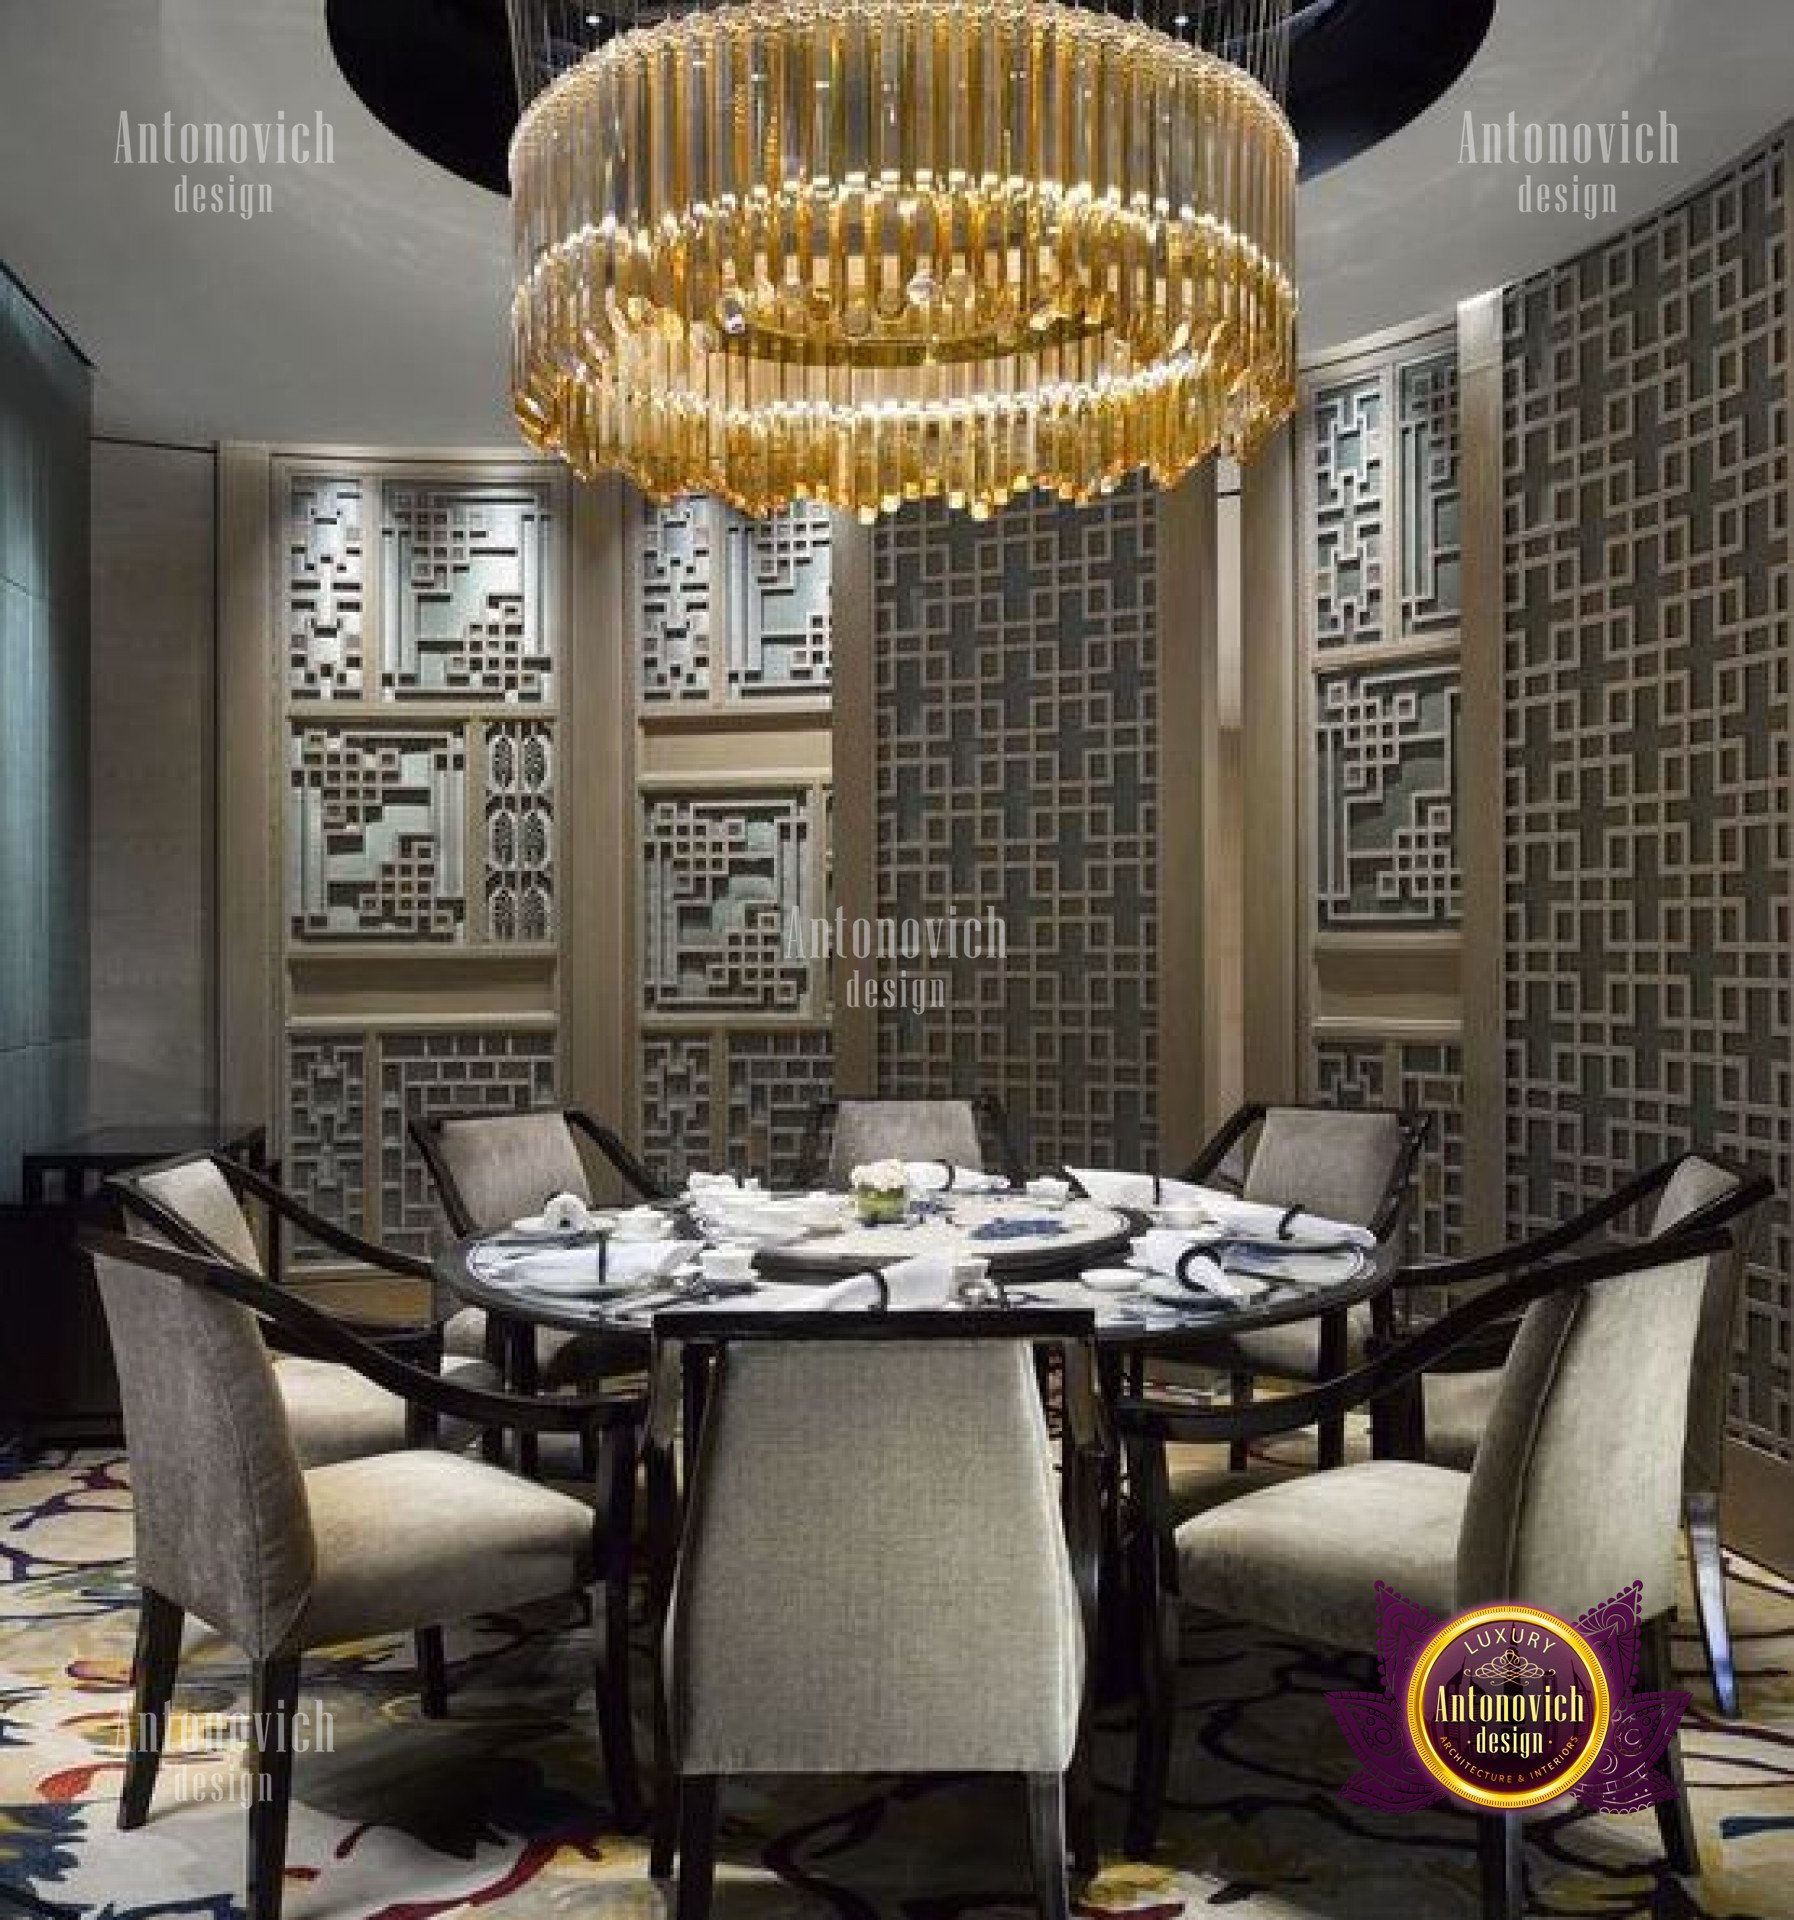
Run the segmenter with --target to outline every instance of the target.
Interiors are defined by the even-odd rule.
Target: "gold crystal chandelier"
[[[707,491],[757,516],[804,497],[870,517],[934,495],[979,517],[1033,486],[1085,501],[1140,468],[1167,485],[1217,449],[1245,457],[1293,408],[1295,140],[1282,106],[1290,0],[1192,0],[1162,26],[1063,0],[720,0],[655,16],[590,12],[561,0],[509,0],[523,112],[510,152],[514,205],[513,402],[524,436],[586,476],[619,469],[655,498]]]

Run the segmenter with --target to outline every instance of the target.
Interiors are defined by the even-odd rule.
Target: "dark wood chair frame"
[[[226,1260],[182,1247],[165,1246],[89,1226],[77,1236],[85,1250],[206,1288],[250,1310],[269,1332],[294,1347],[345,1364],[434,1420],[455,1419],[477,1426],[599,1434],[601,1463],[594,1519],[595,1582],[591,1593],[597,1636],[596,1698],[601,1750],[617,1818],[627,1829],[641,1826],[644,1817],[628,1690],[628,1557],[641,1413],[639,1404],[603,1397],[523,1397],[464,1385],[424,1371],[301,1298]],[[251,1679],[257,1742],[249,1759],[264,1784],[249,1812],[248,1875],[250,1920],[278,1914],[291,1792],[292,1744],[281,1732],[297,1709],[300,1655],[255,1662]],[[179,1656],[183,1613],[170,1599],[145,1588],[133,1667],[131,1742],[119,1807],[120,1829],[134,1829],[146,1820],[159,1767]],[[435,1664],[440,1686],[441,1642],[437,1626]]]
[[[1169,1774],[1179,1645],[1177,1567],[1166,1446],[1253,1440],[1298,1429],[1401,1392],[1467,1342],[1478,1343],[1488,1328],[1513,1320],[1533,1300],[1677,1260],[1724,1252],[1735,1243],[1726,1228],[1691,1222],[1646,1245],[1614,1248],[1568,1260],[1554,1257],[1587,1235],[1562,1229],[1476,1261],[1478,1276],[1498,1283],[1395,1344],[1351,1373],[1309,1391],[1234,1408],[1204,1410],[1131,1397],[1113,1408],[1138,1508],[1132,1569],[1142,1660],[1141,1708],[1125,1841],[1130,1857],[1146,1858],[1156,1843]],[[1521,1816],[1492,1812],[1477,1814],[1485,1920],[1520,1920],[1524,1902]],[[1679,1751],[1672,1741],[1665,1764],[1678,1794],[1655,1809],[1669,1864],[1679,1873],[1699,1872],[1695,1830],[1686,1800]],[[1650,1690],[1671,1686],[1667,1615],[1647,1624],[1641,1641],[1641,1684]]]
[[[1005,1103],[995,1094],[947,1095],[948,1100],[964,1100],[970,1105],[989,1169],[1020,1185],[1026,1178],[1026,1165],[1017,1145]],[[798,1156],[795,1184],[801,1188],[819,1187],[826,1181],[833,1127],[842,1101],[834,1097],[813,1102],[808,1114]]]
[[[1537,1260],[1577,1251],[1653,1206],[1685,1161],[1696,1158],[1731,1175],[1737,1183],[1733,1190],[1691,1213],[1664,1237],[1715,1228],[1731,1228],[1743,1256],[1748,1257],[1760,1227],[1762,1211],[1775,1192],[1774,1182],[1757,1169],[1715,1153],[1695,1150],[1672,1158],[1636,1176],[1591,1208],[1526,1244]],[[1683,1513],[1700,1633],[1718,1711],[1728,1719],[1740,1714],[1736,1670],[1727,1610],[1717,1488],[1691,1488],[1684,1491]],[[1386,1417],[1373,1425],[1373,1449],[1381,1456],[1425,1460],[1424,1392],[1418,1379]],[[1449,1289],[1481,1282],[1511,1270],[1508,1252],[1409,1266],[1395,1280],[1397,1294],[1419,1288]],[[1426,1370],[1439,1373],[1477,1372],[1502,1366],[1517,1322],[1496,1321]]]
[[[1432,1115],[1417,1110],[1376,1107],[1342,1109],[1299,1103],[1279,1103],[1279,1110],[1370,1113],[1395,1118],[1400,1132],[1400,1149],[1369,1228],[1380,1245],[1390,1245],[1407,1232],[1411,1214],[1415,1171],[1432,1128]],[[1272,1109],[1268,1103],[1244,1103],[1201,1148],[1180,1177],[1192,1183],[1205,1185],[1238,1184],[1228,1175],[1228,1162]],[[1344,1375],[1349,1354],[1349,1317],[1345,1311],[1320,1315],[1317,1373],[1323,1382]],[[1344,1459],[1345,1425],[1342,1417],[1325,1420],[1317,1435],[1319,1465],[1324,1469],[1339,1465]],[[1392,1297],[1385,1292],[1371,1301],[1373,1334],[1387,1339],[1394,1331]],[[1229,1376],[1232,1403],[1237,1409],[1253,1402],[1255,1375],[1235,1370]],[[1235,1472],[1246,1469],[1248,1448],[1242,1440],[1230,1447],[1230,1465]]]
[[[702,1422],[707,1382],[734,1342],[1025,1338],[1034,1343],[1042,1373],[1056,1359],[1061,1387],[1062,1510],[1087,1655],[1085,1691],[1074,1755],[1068,1773],[1025,1777],[1035,1898],[1044,1920],[1070,1920],[1067,1851],[1080,1873],[1095,1873],[1098,1862],[1091,1746],[1101,1553],[1101,1487],[1112,1444],[1097,1384],[1094,1318],[1087,1310],[999,1309],[856,1314],[757,1314],[673,1309],[655,1317],[649,1417],[642,1458],[647,1495],[650,1608],[657,1662],[654,1709],[655,1788],[650,1870],[655,1879],[678,1875],[673,1920],[707,1920],[711,1910],[721,1778],[679,1775],[672,1751],[664,1629],[682,1543],[679,1461],[695,1457],[693,1426]]]

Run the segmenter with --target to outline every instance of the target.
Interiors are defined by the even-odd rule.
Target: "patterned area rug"
[[[643,1844],[611,1829],[595,1750],[585,1632],[568,1615],[490,1618],[450,1636],[452,1718],[421,1721],[408,1640],[375,1640],[308,1662],[303,1698],[318,1751],[298,1754],[286,1908],[290,1920],[424,1920],[440,1914],[507,1920],[661,1920],[666,1894],[647,1880]],[[212,1636],[189,1634],[172,1742],[149,1825],[128,1836],[114,1829],[134,1622],[128,1483],[119,1459],[90,1453],[50,1459],[0,1487],[0,1906],[36,1914],[222,1920],[240,1909],[244,1818],[232,1714],[246,1709],[245,1665]],[[1322,1695],[1366,1682],[1360,1663],[1202,1618],[1187,1629],[1180,1740],[1161,1865],[1109,1861],[1080,1897],[1081,1914],[1163,1920],[1223,1905],[1241,1920],[1358,1920],[1395,1913],[1472,1920],[1478,1911],[1472,1825],[1452,1812],[1383,1818],[1348,1807],[1335,1793],[1351,1767]],[[1706,1875],[1683,1884],[1662,1867],[1652,1817],[1551,1816],[1529,1828],[1530,1913],[1794,1918],[1794,1588],[1737,1561],[1730,1570],[1748,1721],[1734,1728],[1712,1719],[1693,1641],[1678,1644],[1696,1698],[1687,1750]],[[716,1910],[720,1920],[1017,1920],[1030,1913],[1020,1790],[1003,1781],[935,1779],[745,1784],[727,1795]],[[1129,1741],[1121,1724],[1105,1729],[1100,1749],[1105,1843],[1118,1836]]]

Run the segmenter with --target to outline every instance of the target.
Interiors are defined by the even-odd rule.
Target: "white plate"
[[[1123,1294],[1139,1291],[1146,1277],[1138,1270],[1119,1267],[1102,1267],[1085,1270],[1079,1277],[1081,1284],[1093,1292],[1105,1294]]]

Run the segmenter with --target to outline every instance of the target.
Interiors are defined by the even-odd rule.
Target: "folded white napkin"
[[[937,1309],[948,1305],[952,1291],[952,1262],[948,1257],[924,1255],[894,1264],[882,1270],[889,1306],[892,1311]],[[877,1280],[870,1274],[859,1274],[825,1287],[806,1289],[804,1300],[785,1298],[772,1303],[771,1310],[815,1311],[866,1310],[876,1306],[880,1298]]]
[[[540,1291],[591,1291],[599,1285],[599,1250],[595,1247],[576,1248],[506,1249],[479,1249],[472,1264],[478,1277]],[[620,1286],[657,1278],[690,1259],[695,1249],[690,1241],[673,1240],[609,1245],[603,1270],[605,1284]]]
[[[593,1218],[590,1208],[581,1197],[569,1192],[560,1192],[546,1200],[538,1214],[523,1216],[512,1225],[526,1231],[584,1231],[591,1226]]]
[[[1001,1175],[934,1160],[907,1160],[902,1163],[906,1180],[912,1191],[924,1193],[943,1191],[972,1194],[1005,1191],[1010,1183]]]
[[[1071,1167],[1067,1170],[1091,1199],[1105,1205],[1138,1208],[1169,1204],[1205,1204],[1210,1196],[1209,1190],[1181,1180],[1144,1173]]]
[[[1200,1251],[1186,1261],[1185,1257],[1204,1244],[1200,1237],[1169,1230],[1156,1229],[1136,1238],[1132,1244],[1133,1259],[1153,1274],[1172,1283],[1172,1289],[1149,1284],[1148,1289],[1160,1298],[1174,1298],[1173,1290],[1182,1280],[1222,1298],[1245,1302],[1266,1290],[1268,1282],[1253,1277],[1224,1272],[1217,1259]]]

